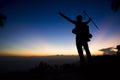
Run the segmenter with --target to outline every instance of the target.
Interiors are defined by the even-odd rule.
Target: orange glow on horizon
[[[12,53],[8,52],[10,53],[6,52],[2,53],[4,52],[0,53],[0,56],[27,56],[25,57],[34,56],[78,56],[78,53],[65,53],[61,54],[51,53],[45,53],[43,52],[44,53],[40,53],[38,52],[39,53],[33,52],[26,52],[22,53],[20,52],[10,52]],[[91,52],[92,57],[93,56],[98,56],[96,55],[100,56],[98,55],[103,55],[103,53],[99,51],[97,52]],[[86,53],[83,54],[86,55]]]

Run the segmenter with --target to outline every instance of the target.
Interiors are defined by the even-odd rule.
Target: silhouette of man
[[[91,40],[89,39],[93,37],[92,36],[89,31],[89,26],[87,25],[91,20],[91,18],[89,18],[89,20],[85,22],[82,22],[82,17],[83,16],[79,15],[76,17],[76,21],[71,19],[63,14],[64,13],[59,12],[60,17],[61,16],[72,23],[75,24],[75,28],[72,30],[72,34],[73,32],[76,36],[76,45],[78,53],[79,53],[80,61],[81,64],[85,64],[85,58],[83,53],[83,49],[82,48],[86,49],[85,50],[88,62],[92,61],[91,60],[91,55],[88,44],[87,42]]]

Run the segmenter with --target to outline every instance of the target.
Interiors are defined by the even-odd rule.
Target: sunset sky
[[[67,21],[58,14],[58,12],[62,12],[67,16],[74,20],[76,19],[76,16],[80,14],[84,16],[84,21],[88,20],[88,19],[83,13],[84,9],[98,26],[100,30],[97,30],[95,26],[94,26],[92,22],[89,24],[90,28],[90,32],[92,33],[93,37],[89,43],[90,50],[92,54],[101,54],[103,53],[98,50],[111,47],[116,47],[116,45],[120,44],[120,10],[117,12],[112,11],[110,7],[111,5],[111,0],[2,0],[0,4],[1,9],[0,7],[2,13],[3,13],[7,16],[7,20],[5,22],[4,28],[0,28],[0,55],[21,56],[44,56],[61,54],[66,55],[78,55],[75,43],[75,36],[76,35],[72,34],[72,30],[75,26],[75,25]]]

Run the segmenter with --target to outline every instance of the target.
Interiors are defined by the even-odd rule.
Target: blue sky
[[[2,6],[1,10],[7,17],[7,21],[6,19],[5,24],[3,30],[1,27],[0,32],[0,46],[0,55],[7,55],[28,56],[32,56],[53,55],[61,54],[66,55],[77,55],[77,51],[75,43],[75,35],[71,33],[74,26],[73,24],[67,21],[60,16],[58,14],[59,11],[63,12],[64,14],[74,20],[75,20],[77,15],[80,14],[84,16],[84,21],[88,19],[83,13],[85,9],[89,15],[97,25],[100,29],[101,30],[97,30],[93,24],[92,25],[92,21],[89,25],[90,27],[90,31],[93,35],[93,37],[89,43],[90,49],[92,54],[103,54],[99,52],[100,49],[105,48],[112,47],[116,47],[116,45],[120,44],[120,36],[119,38],[120,30],[120,15],[120,11],[116,12],[118,13],[113,12],[110,8],[111,4],[111,0],[60,0],[9,0],[3,0],[2,3],[1,8]]]

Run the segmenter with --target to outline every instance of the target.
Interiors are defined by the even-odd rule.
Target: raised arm
[[[93,19],[89,18],[89,20],[83,23],[87,24]]]
[[[74,23],[75,25],[76,22],[63,14],[64,13],[59,12],[60,17],[61,16],[72,23]]]

